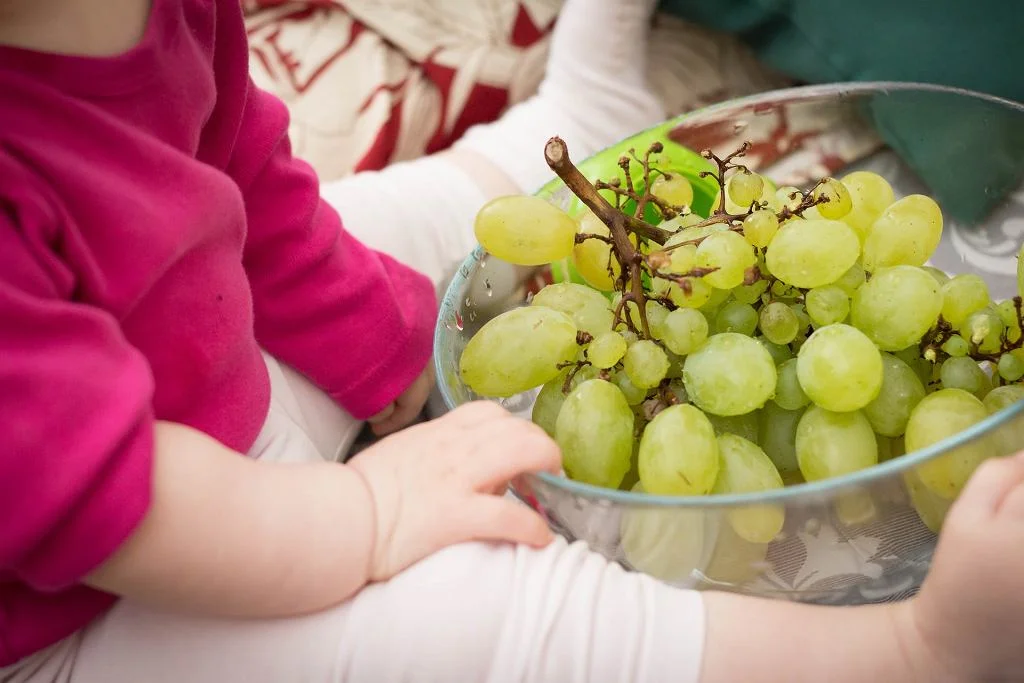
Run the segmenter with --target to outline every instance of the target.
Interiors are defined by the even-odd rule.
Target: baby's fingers
[[[487,495],[480,495],[475,497],[464,519],[468,527],[469,540],[488,541],[503,541],[528,545],[534,547],[545,547],[553,538],[553,533],[539,514],[519,502],[506,498]]]
[[[496,430],[488,446],[472,454],[468,463],[476,491],[492,491],[502,487],[519,475],[546,471],[555,474],[561,472],[561,454],[557,444],[535,425],[517,419],[509,428]]]
[[[987,519],[996,514],[1008,503],[1018,505],[1016,501],[1024,496],[1018,495],[1024,488],[1024,453],[1013,456],[992,458],[984,462],[971,477],[955,505],[964,515],[977,519]],[[1012,514],[1013,510],[1006,510]]]

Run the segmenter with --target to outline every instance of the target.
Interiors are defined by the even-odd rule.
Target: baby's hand
[[[931,681],[1024,681],[1024,457],[1023,453],[1012,457],[991,459],[979,468],[951,510],[944,525],[932,568],[910,613],[927,658],[939,666],[924,673]]]
[[[429,364],[415,381],[390,404],[376,415],[368,419],[372,430],[377,436],[382,436],[396,431],[412,422],[421,411],[433,387],[434,381],[433,365]]]
[[[375,502],[376,533],[370,580],[386,580],[415,562],[447,546],[471,540],[509,541],[537,546],[546,545],[553,537],[543,519],[528,507],[502,495],[511,479],[526,472],[560,472],[560,452],[556,444],[536,425],[516,417],[492,402],[473,402],[437,419],[399,432],[358,454],[348,464],[364,476]]]

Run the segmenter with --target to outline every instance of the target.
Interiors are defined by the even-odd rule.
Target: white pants
[[[386,683],[412,681],[495,683],[530,681],[565,683],[589,681],[694,683],[699,678],[705,616],[700,594],[672,589],[643,576],[628,573],[578,544],[569,545],[561,540],[540,551],[507,545],[468,543],[441,551],[385,583],[369,586],[342,606],[306,617],[259,621],[204,619],[166,614],[124,600],[79,634],[0,672],[3,683],[252,683],[345,682]],[[345,451],[361,426],[302,378],[270,360],[274,400],[265,426],[252,452],[253,457],[289,462],[329,457]]]

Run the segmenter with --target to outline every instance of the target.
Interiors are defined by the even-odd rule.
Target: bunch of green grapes
[[[775,187],[769,180],[733,162],[743,149],[723,159],[706,152],[721,194],[709,217],[689,211],[694,192],[685,176],[653,169],[648,157],[634,159],[642,174],[623,183],[600,185],[617,197],[614,207],[580,177],[559,173],[589,208],[574,218],[538,197],[520,196],[496,199],[480,212],[476,224],[477,239],[491,254],[516,264],[533,265],[570,258],[585,283],[563,282],[546,286],[526,305],[493,318],[470,339],[461,357],[461,379],[478,395],[503,398],[540,387],[531,417],[560,444],[566,476],[595,486],[676,497],[755,492],[845,475],[943,440],[1024,397],[1021,298],[993,302],[984,281],[975,275],[948,275],[926,265],[942,236],[943,218],[938,204],[924,194],[896,198],[885,178],[867,171],[822,180],[808,190]],[[970,443],[913,471],[906,482],[922,519],[933,529],[979,463],[998,449],[987,443]],[[769,543],[783,527],[783,509],[763,506],[733,511],[727,516],[737,537],[752,543]],[[646,206],[655,206],[662,221],[637,228]]]

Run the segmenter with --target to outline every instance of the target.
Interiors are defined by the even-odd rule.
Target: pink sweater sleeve
[[[242,124],[228,170],[241,186],[247,207],[248,227],[245,262],[253,290],[257,339],[266,350],[307,376],[357,418],[371,417],[393,400],[418,376],[430,359],[437,300],[428,278],[361,244],[343,229],[339,215],[320,198],[318,178],[310,167],[292,156],[287,134],[288,114],[284,104],[250,84]],[[388,207],[380,207],[383,219]]]
[[[0,197],[0,521],[0,576],[13,575],[36,590],[46,591],[69,587],[104,561],[136,527],[149,507],[153,440],[152,381],[145,359],[124,340],[114,319],[99,310],[65,300],[74,279],[50,250],[46,237],[53,227],[44,207],[27,203],[16,205]]]

